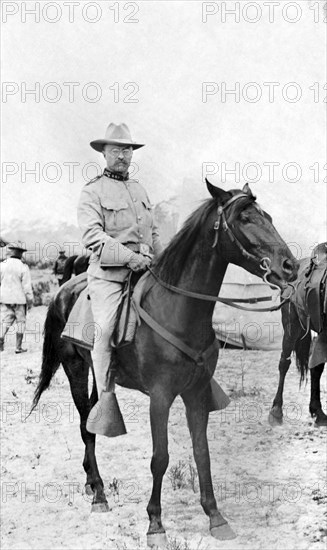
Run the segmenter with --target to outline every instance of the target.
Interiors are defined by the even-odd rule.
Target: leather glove
[[[131,270],[136,272],[140,271],[144,271],[147,267],[151,265],[151,258],[148,257],[141,254],[135,254],[132,258],[127,265]]]

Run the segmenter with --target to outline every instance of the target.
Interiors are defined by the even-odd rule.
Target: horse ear
[[[216,198],[223,204],[228,200],[230,199],[230,194],[222,189],[214,186],[209,182],[207,178],[205,178],[206,184],[209,192],[213,198]]]
[[[251,196],[253,195],[248,183],[246,183],[243,188],[242,191],[248,195]]]

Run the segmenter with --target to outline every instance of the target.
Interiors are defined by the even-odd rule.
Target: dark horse
[[[324,368],[324,364],[327,360],[327,319],[326,315],[327,285],[326,277],[327,261],[327,252],[326,243],[322,243],[315,248],[312,258],[305,258],[301,261],[294,292],[292,292],[293,285],[287,290],[291,295],[290,301],[281,307],[284,332],[282,346],[282,351],[279,363],[279,386],[269,416],[269,421],[272,425],[283,423],[283,395],[284,383],[291,361],[291,353],[295,352],[297,366],[301,374],[300,383],[306,378],[308,369],[310,366],[311,392],[309,410],[317,426],[327,426],[327,417],[322,408],[320,397],[320,380]],[[318,333],[318,337],[312,343],[311,330]],[[309,299],[312,294],[313,300]]]
[[[234,538],[235,534],[217,509],[211,477],[209,452],[206,432],[212,395],[210,381],[216,368],[218,353],[216,347],[204,362],[193,360],[142,322],[137,329],[134,343],[117,351],[118,371],[116,382],[122,386],[139,390],[150,397],[150,416],[153,446],[151,469],[153,477],[153,487],[147,510],[149,518],[148,544],[165,544],[165,532],[161,520],[161,493],[162,481],[169,462],[167,426],[170,408],[176,396],[181,395],[184,403],[199,477],[202,507],[209,517],[211,534],[218,539]],[[261,278],[265,272],[270,282],[282,288],[290,281],[296,278],[298,263],[272,224],[270,216],[261,210],[247,184],[240,190],[224,191],[207,183],[211,198],[206,201],[191,215],[153,266],[154,273],[162,280],[181,289],[198,293],[205,293],[218,297],[229,261],[242,267]],[[60,337],[73,302],[74,278],[62,287],[51,304],[46,319],[42,369],[33,404],[37,404],[42,393],[47,387],[61,362],[69,380],[73,398],[81,419],[81,434],[86,448],[83,465],[87,476],[86,487],[94,493],[92,509],[107,512],[108,507],[95,456],[95,436],[86,430],[87,417],[97,398],[94,384],[90,400],[88,396],[88,374],[91,363],[90,353],[64,341]],[[149,275],[143,291],[142,307],[159,324],[204,358],[215,340],[212,322],[214,303],[177,294],[162,286],[157,279]],[[269,264],[269,274],[265,268]]]
[[[89,263],[89,256],[83,255],[74,255],[67,258],[64,266],[63,277],[61,281],[61,285],[70,280],[73,274],[78,275],[86,271],[88,267]]]

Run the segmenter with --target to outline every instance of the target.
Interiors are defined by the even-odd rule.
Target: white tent
[[[213,324],[217,337],[221,343],[249,349],[271,350],[280,349],[283,333],[280,310],[272,312],[246,311],[229,306],[218,302],[214,309]],[[274,306],[279,304],[279,294],[278,290],[273,290],[260,279],[250,274],[238,266],[230,265],[227,270],[219,296],[223,298],[239,298],[246,299],[258,297],[271,297],[271,301],[266,301],[252,304],[246,303],[239,303],[243,307],[248,307],[255,310]]]

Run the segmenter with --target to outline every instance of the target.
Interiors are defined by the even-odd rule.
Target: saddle
[[[301,311],[299,314],[301,320],[305,315],[306,319],[307,331],[311,327],[315,332],[320,333],[325,325],[327,312],[327,243],[322,243],[315,248],[309,261],[299,275],[296,291],[296,305]]]
[[[91,308],[91,302],[88,293],[86,276],[84,273],[72,279],[73,290],[72,292],[74,304],[60,338],[64,340],[89,350],[93,349],[94,340],[98,336],[95,325]],[[132,298],[135,287],[137,286],[137,295],[140,296],[142,292],[143,284],[141,280],[143,273],[131,272],[126,280],[121,303],[120,304],[117,313],[117,319],[111,342],[112,347],[117,348],[127,345],[133,342],[138,321],[138,315],[133,305]]]
[[[91,302],[88,294],[86,273],[77,276],[70,282],[65,285],[67,290],[69,288],[74,304],[60,338],[71,343],[92,351],[94,340],[97,335],[95,332],[95,325],[91,309]],[[123,298],[117,313],[117,319],[111,342],[112,347],[118,349],[129,345],[133,342],[137,325],[140,321],[138,310],[143,293],[144,287],[149,275],[148,271],[145,273],[138,273],[132,272],[127,279],[123,293]],[[218,383],[212,378],[210,381],[211,393],[211,397],[208,403],[208,411],[220,410],[224,408],[229,404],[230,400]],[[109,368],[115,377],[116,370],[115,354],[112,354],[112,362]],[[208,357],[208,351],[212,354],[217,344],[216,340],[201,356]]]
[[[144,274],[144,272],[133,272],[131,271],[126,281],[123,293],[123,297],[117,312],[117,319],[111,342],[112,347],[119,348],[130,344],[134,339],[137,323],[140,324],[140,320],[133,302],[134,294],[140,297],[142,293],[143,287],[148,273]]]

